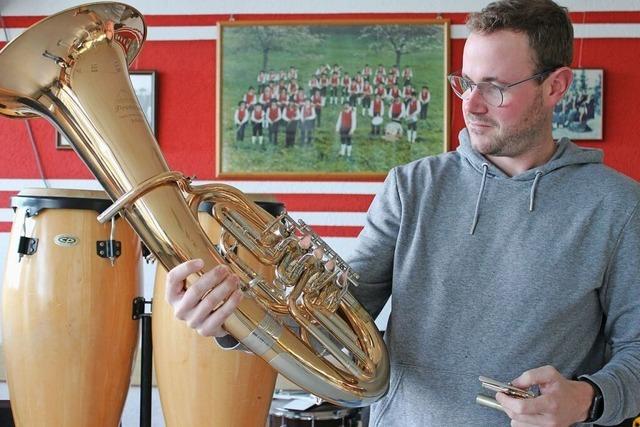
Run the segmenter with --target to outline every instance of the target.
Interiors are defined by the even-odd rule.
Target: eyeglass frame
[[[499,104],[493,107],[501,107],[504,102],[504,91],[525,82],[538,78],[545,77],[540,81],[544,81],[549,74],[558,69],[557,67],[546,70],[544,70],[520,81],[502,86],[496,84],[492,82],[481,82],[477,83],[465,77],[463,77],[461,71],[454,72],[448,75],[447,78],[453,91],[460,99],[464,100],[463,96],[456,91],[453,86],[452,80],[454,77],[463,79],[469,82],[471,86],[471,91],[480,84],[491,85],[499,90],[501,99]],[[480,94],[485,101],[491,105],[484,97],[481,92]]]

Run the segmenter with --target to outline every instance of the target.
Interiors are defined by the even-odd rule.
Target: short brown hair
[[[528,37],[529,43],[535,54],[534,60],[537,68],[537,72],[549,71],[562,66],[570,66],[573,58],[573,28],[569,17],[567,8],[560,6],[550,0],[502,0],[492,2],[479,12],[470,14],[467,20],[467,26],[471,32],[482,33],[491,33],[501,30],[508,30],[525,33]]]

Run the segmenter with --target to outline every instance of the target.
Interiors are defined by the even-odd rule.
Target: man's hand
[[[510,397],[502,393],[497,393],[496,399],[502,406],[512,421],[511,426],[516,427],[543,426],[552,427],[567,427],[574,423],[586,420],[594,395],[593,387],[589,383],[581,381],[572,381],[565,378],[553,366],[545,366],[525,372],[511,383],[515,386],[526,389],[537,384],[540,388],[540,396],[529,399],[518,399]]]
[[[204,265],[203,260],[191,260],[177,266],[168,273],[166,279],[166,299],[173,308],[175,315],[178,319],[186,321],[187,325],[197,331],[200,335],[220,337],[227,335],[226,331],[222,328],[222,324],[236,308],[242,297],[242,293],[239,289],[239,277],[231,272],[226,265],[219,265],[196,280],[189,288],[185,290],[185,281],[188,276],[201,270]]]

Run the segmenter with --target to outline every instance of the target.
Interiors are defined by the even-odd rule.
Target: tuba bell
[[[286,212],[274,218],[252,202],[239,190],[224,184],[193,185],[190,179],[170,170],[146,121],[131,86],[127,68],[139,51],[146,37],[146,25],[137,9],[121,3],[95,3],[72,8],[43,19],[5,46],[0,53],[0,114],[21,118],[43,116],[68,137],[73,147],[115,203],[97,218],[103,223],[120,214],[128,221],[160,263],[168,270],[189,259],[200,258],[205,262],[204,272],[224,262],[240,277],[245,298],[223,326],[229,333],[291,381],[309,392],[338,405],[352,407],[369,405],[383,396],[388,388],[389,364],[386,347],[371,317],[347,290],[357,284],[357,274],[302,221],[296,222]],[[224,230],[216,245],[208,239],[197,221],[197,207],[204,201],[214,202],[213,215]],[[240,244],[275,273],[275,280],[266,280],[235,255]],[[330,272],[312,252],[319,247],[336,262],[336,268]],[[312,248],[304,249],[297,243],[302,235],[311,235]]]

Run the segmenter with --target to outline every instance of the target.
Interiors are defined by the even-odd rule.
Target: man
[[[313,139],[313,131],[315,126],[316,118],[315,106],[312,103],[310,98],[306,98],[303,104],[300,109],[301,131],[301,144],[306,145],[310,145]]]
[[[320,94],[322,95],[323,99],[327,96],[327,89],[329,85],[329,79],[326,73],[322,73],[324,74],[321,74],[319,82],[320,86]]]
[[[427,120],[427,113],[430,100],[431,96],[428,86],[424,85],[419,94],[419,99],[421,108],[420,111],[420,120]]]
[[[387,99],[391,102],[393,102],[396,98],[400,98],[401,94],[401,91],[397,84],[393,83],[387,93]]]
[[[287,89],[288,93],[292,94],[296,94],[300,88],[296,79],[291,79],[288,84]]]
[[[344,157],[351,158],[352,150],[352,137],[357,125],[356,120],[357,115],[356,115],[354,107],[348,102],[343,102],[343,109],[338,116],[336,124],[336,132],[339,133],[341,146],[339,156]]]
[[[417,124],[420,112],[421,107],[416,97],[416,92],[412,92],[407,102],[406,109],[407,133],[407,139],[409,143],[415,143],[417,138]]]
[[[315,109],[316,119],[315,127],[319,128],[321,125],[322,109],[325,104],[325,97],[322,96],[321,91],[316,90],[314,94],[311,99],[312,104],[313,104]]]
[[[640,185],[603,165],[600,151],[580,148],[567,139],[552,140],[552,111],[570,86],[573,34],[567,11],[549,0],[502,0],[470,16],[461,73],[450,76],[452,87],[461,98],[465,125],[457,151],[423,159],[393,169],[372,204],[350,266],[360,274],[360,286],[352,292],[375,315],[393,293],[390,323],[385,334],[391,360],[390,392],[372,407],[372,426],[566,426],[581,422],[612,426],[640,412],[640,262]],[[489,376],[525,388],[535,385],[541,395],[520,401],[498,392],[496,397],[506,414],[471,403],[480,391],[477,375]],[[169,294],[179,318],[190,318],[205,335],[223,335],[219,321],[237,302],[236,294],[211,316],[190,317],[199,304]],[[235,290],[232,275],[221,274],[199,283],[205,290],[221,282],[220,294],[229,295]],[[179,290],[183,278],[199,266],[193,261],[177,267],[169,287]]]
[[[376,94],[375,100],[371,104],[369,108],[369,115],[372,119],[371,131],[371,135],[381,135],[382,119],[376,119],[376,117],[384,117],[384,103],[380,94]]]
[[[299,109],[293,101],[290,101],[287,107],[283,110],[282,115],[282,120],[286,123],[285,128],[285,146],[289,148],[295,146],[295,141],[297,130],[298,124],[300,117]]]
[[[405,105],[402,101],[399,96],[395,96],[392,102],[389,107],[389,111],[388,115],[390,120],[397,123],[401,123],[406,114],[406,110]]]
[[[403,84],[405,86],[410,85],[413,78],[413,73],[412,68],[408,65],[406,65],[403,70],[402,72]]]
[[[281,109],[282,109],[286,108],[291,98],[290,94],[287,92],[286,87],[283,85],[279,87],[277,99],[278,99],[278,104]]]
[[[348,72],[345,72],[340,81],[341,93],[340,103],[344,103],[345,101],[349,99],[349,90],[351,83],[351,78]]]
[[[294,103],[296,104],[299,109],[303,106],[307,97],[303,89],[299,88],[297,92],[295,92],[295,94],[293,98]]]
[[[253,106],[257,103],[257,99],[258,97],[253,86],[249,86],[248,90],[243,96],[243,100],[249,112],[253,111]]]
[[[269,142],[274,145],[278,145],[278,135],[280,122],[282,118],[281,110],[276,101],[272,100],[269,107],[267,111],[267,120],[269,131]]]
[[[255,107],[251,114],[252,132],[252,144],[256,145],[256,140],[258,143],[258,145],[263,146],[263,128],[265,120],[265,115],[261,103],[257,103]]]
[[[337,104],[339,90],[340,78],[339,74],[337,72],[333,72],[333,73],[330,79],[330,88],[329,105],[333,105]]]
[[[368,78],[364,80],[361,90],[362,94],[362,115],[364,116],[369,110],[371,103],[372,96],[373,92],[373,88]]]
[[[259,92],[263,90],[267,86],[268,82],[268,77],[267,73],[263,70],[260,70],[256,80],[257,80],[258,90]]]
[[[320,90],[321,86],[320,85],[320,81],[319,77],[314,75],[315,76],[312,76],[308,83],[309,91],[310,94],[315,92],[316,90]]]
[[[354,111],[356,110],[356,106],[360,104],[361,87],[355,77],[351,82],[348,87],[348,101],[353,108],[354,106]]]
[[[258,104],[262,104],[261,105],[264,111],[267,109],[273,97],[272,90],[271,86],[267,86],[263,89],[262,93],[259,94],[258,99]]]
[[[412,84],[408,84],[403,87],[402,92],[402,93],[403,100],[406,106],[409,102],[413,93],[415,93],[415,91],[411,85]]]
[[[250,114],[246,107],[245,101],[239,101],[236,109],[234,113],[234,122],[236,133],[236,142],[243,142],[244,140],[245,130],[250,117]]]

